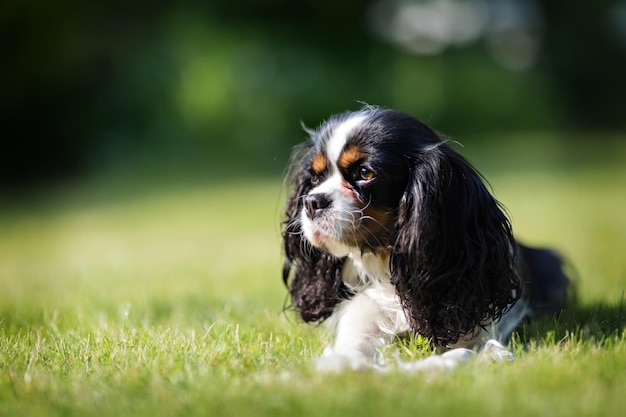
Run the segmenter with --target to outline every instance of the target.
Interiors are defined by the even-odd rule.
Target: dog
[[[282,233],[285,256],[282,278],[288,290],[291,305],[304,322],[315,323],[330,322],[335,334],[334,341],[317,361],[318,368],[333,370],[382,367],[380,348],[398,336],[412,332],[426,338],[434,347],[447,352],[425,362],[404,366],[410,368],[452,366],[471,357],[476,346],[483,346],[498,356],[509,357],[503,344],[520,323],[542,313],[557,313],[567,305],[570,281],[563,270],[561,257],[551,250],[530,248],[517,242],[503,206],[493,197],[480,173],[441,136],[417,118],[397,110],[368,106],[360,110],[335,115],[315,130],[306,130],[311,139],[294,149],[287,176],[291,189],[286,203]]]

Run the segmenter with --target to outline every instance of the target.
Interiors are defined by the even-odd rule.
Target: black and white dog
[[[292,157],[290,175],[293,187],[286,204],[283,234],[286,259],[282,276],[291,296],[291,303],[305,322],[320,322],[330,318],[336,333],[334,343],[316,363],[322,369],[363,368],[380,364],[378,349],[399,334],[413,332],[427,338],[434,346],[451,350],[435,363],[440,365],[469,357],[467,348],[505,340],[521,321],[540,313],[560,311],[567,304],[569,281],[562,271],[560,258],[550,251],[523,247],[514,239],[510,223],[499,202],[491,195],[479,173],[443,139],[424,123],[409,115],[395,110],[368,107],[334,116],[315,131],[310,131],[311,140],[296,149]]]

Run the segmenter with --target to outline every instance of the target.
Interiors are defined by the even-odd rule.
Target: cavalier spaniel
[[[492,196],[479,173],[444,139],[423,122],[409,115],[395,110],[367,107],[359,111],[335,115],[310,134],[311,140],[295,149],[290,166],[291,192],[287,200],[282,234],[286,259],[283,271],[283,280],[291,296],[291,303],[304,322],[321,322],[330,318],[335,334],[334,342],[316,363],[320,369],[381,367],[380,347],[402,334],[413,332],[426,338],[436,347],[451,351],[405,367],[410,368],[449,366],[472,357],[469,348],[479,345],[505,355],[509,353],[497,341],[505,341],[520,322],[541,313],[559,311],[566,305],[569,281],[562,271],[560,258],[551,251],[521,246],[514,238],[509,221],[500,203]]]

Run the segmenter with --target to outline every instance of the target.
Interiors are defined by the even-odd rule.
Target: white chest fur
[[[390,281],[389,255],[385,253],[375,253],[358,254],[353,252],[348,255],[342,274],[344,281],[349,288],[355,292],[355,297],[345,302],[339,307],[337,316],[341,318],[347,309],[355,309],[354,315],[373,320],[377,332],[386,339],[409,330],[408,321],[394,287]],[[360,298],[366,298],[352,304],[351,300]]]

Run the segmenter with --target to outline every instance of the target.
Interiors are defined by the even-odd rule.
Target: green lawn
[[[55,193],[19,202],[5,201],[0,209],[0,416],[98,415],[325,416],[436,415],[526,415],[531,416],[620,415],[626,407],[626,296],[626,147],[617,140],[605,155],[591,144],[567,157],[571,145],[557,141],[544,149],[536,141],[531,149],[519,140],[516,147],[499,145],[472,158],[490,181],[499,199],[508,207],[518,237],[527,243],[557,247],[571,260],[578,284],[580,305],[556,319],[547,319],[519,330],[512,343],[517,359],[510,364],[472,363],[450,372],[426,375],[359,373],[321,375],[312,370],[312,360],[329,340],[323,330],[298,323],[294,316],[282,312],[286,294],[280,279],[281,256],[279,219],[285,192],[279,179],[139,187],[135,193],[102,180],[66,188]],[[428,354],[423,345],[397,344],[398,354],[414,358]]]

